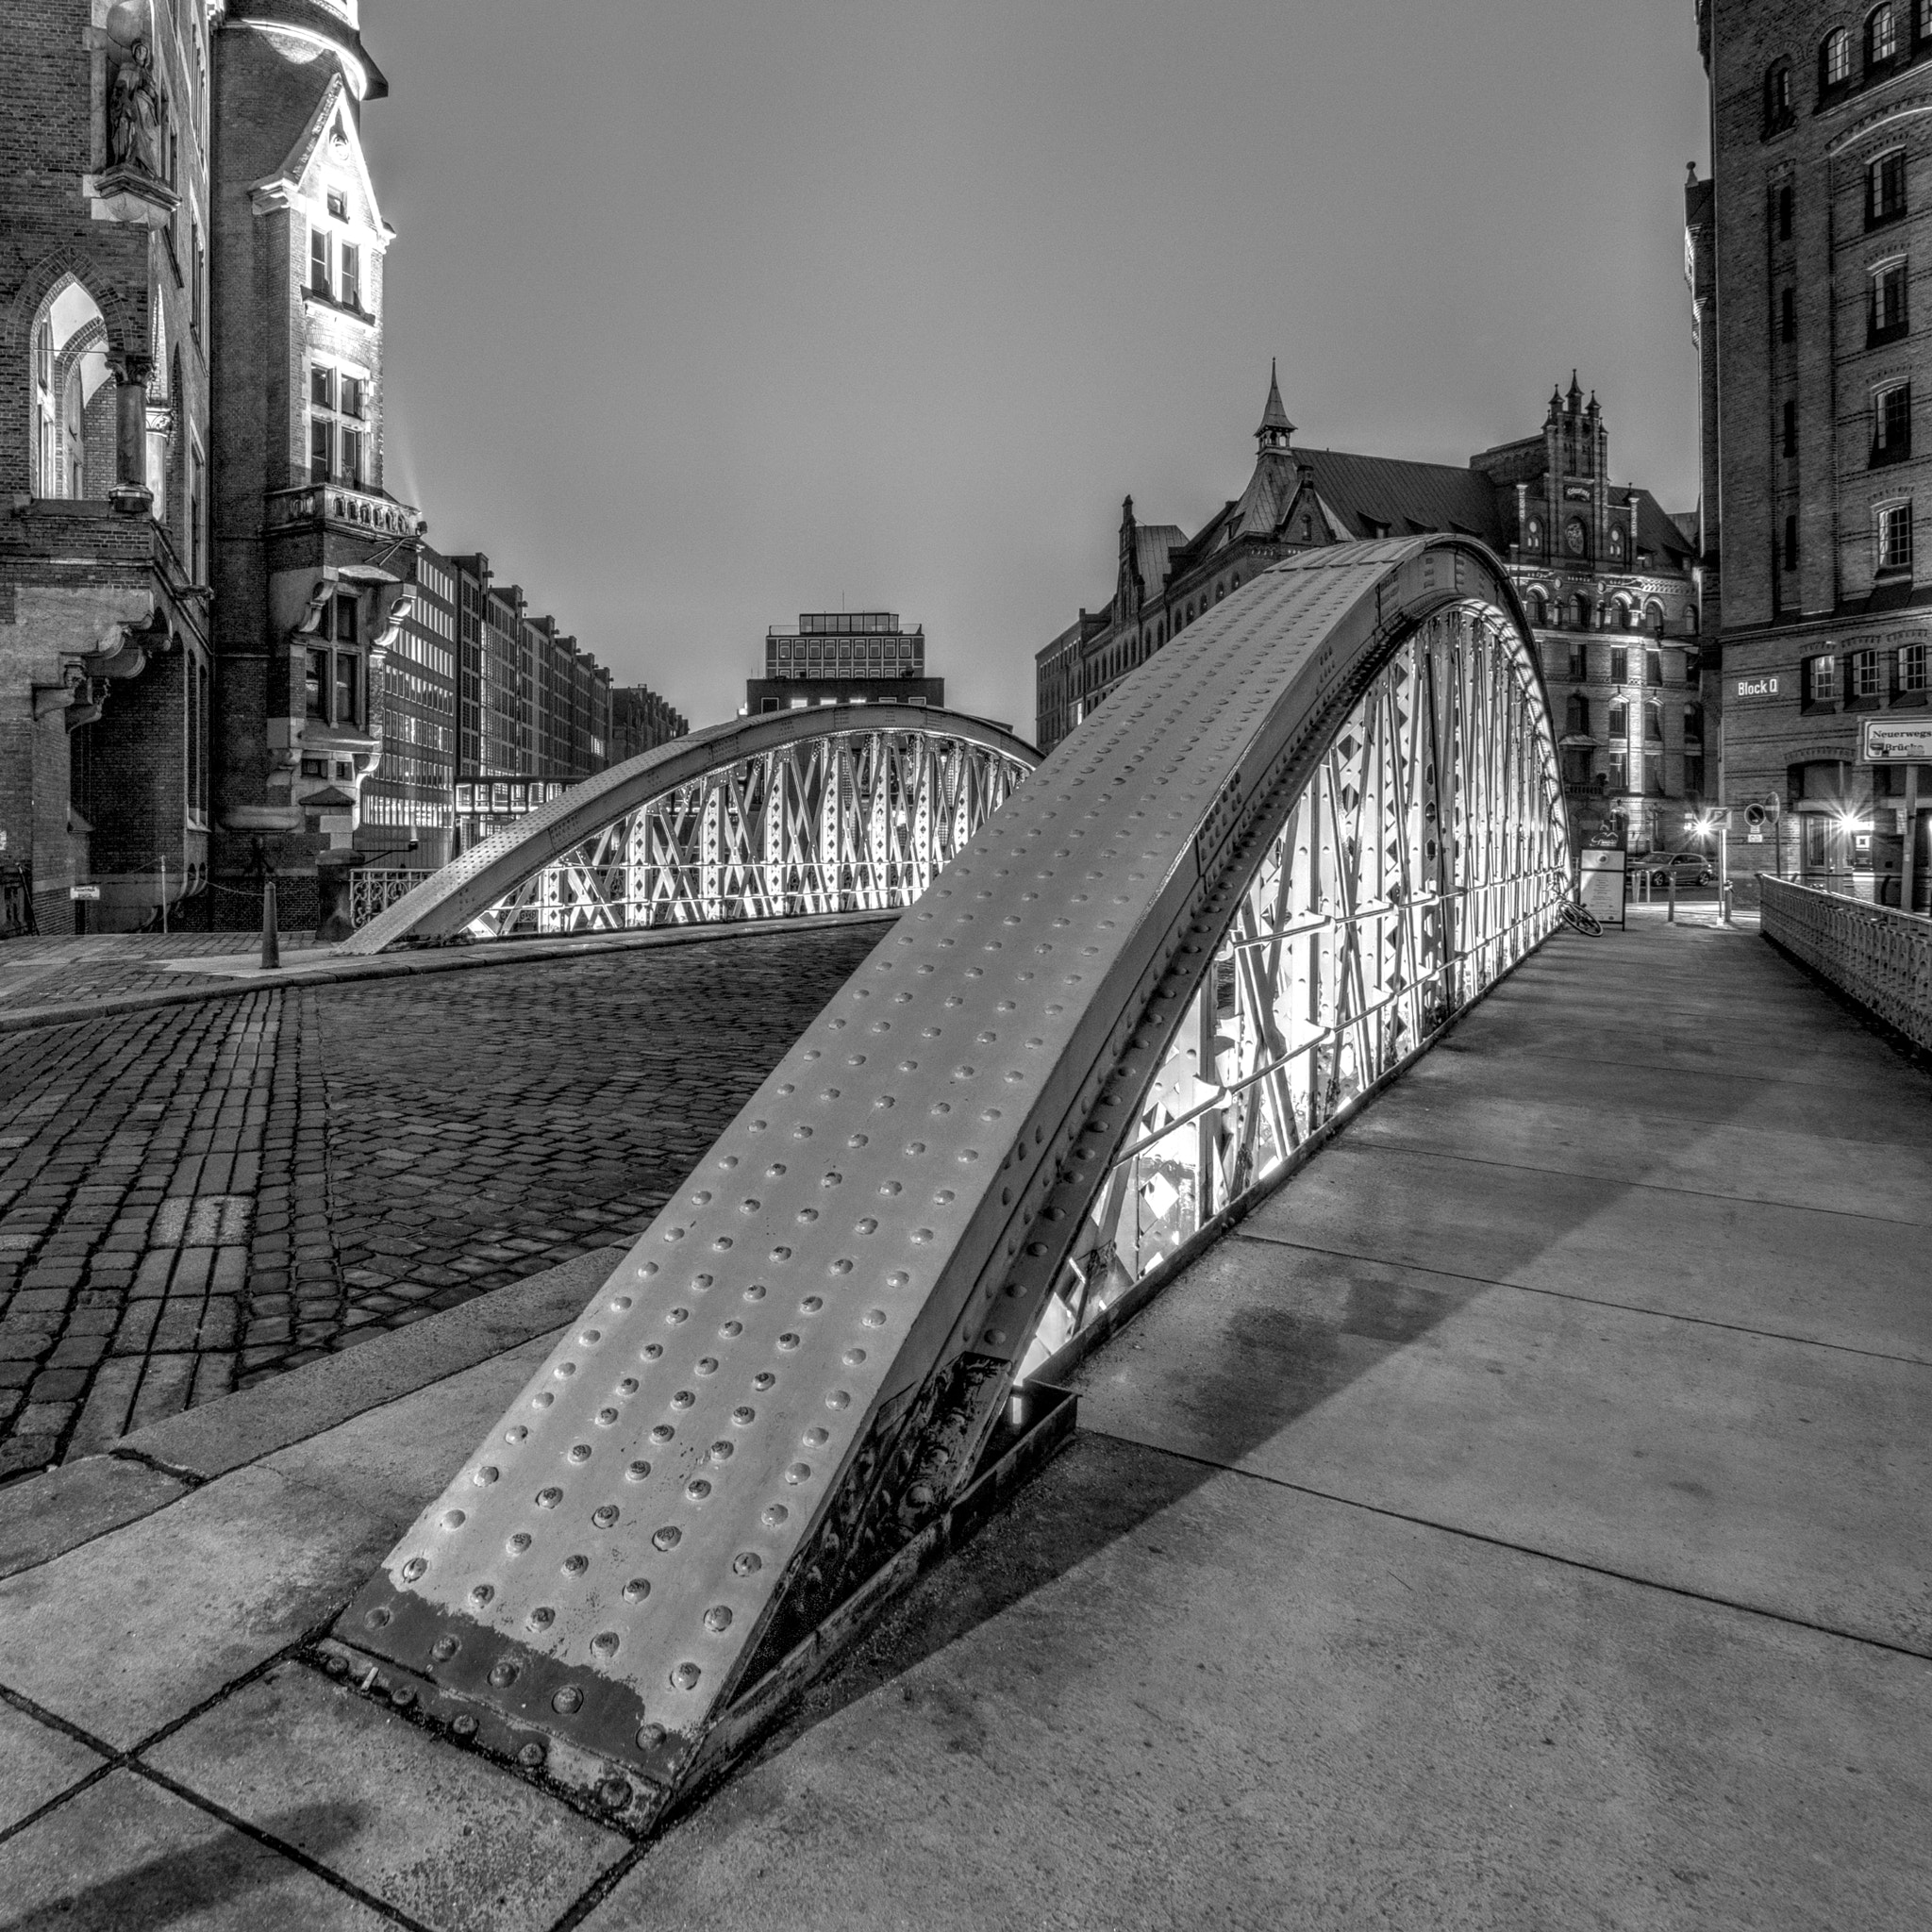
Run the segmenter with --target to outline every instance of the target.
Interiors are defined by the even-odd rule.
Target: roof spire
[[[1270,387],[1261,425],[1255,433],[1260,453],[1287,453],[1295,426],[1287,416],[1279,392],[1275,360],[1271,358],[1271,375]]]
[[[1583,394],[1578,382],[1576,370],[1573,369],[1572,382],[1566,396],[1566,400],[1570,413],[1576,413],[1582,406]]]

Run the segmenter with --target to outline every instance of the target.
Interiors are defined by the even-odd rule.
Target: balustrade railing
[[[418,885],[434,875],[433,869],[358,868],[350,873],[350,916],[353,925],[359,927],[401,899]]]
[[[264,520],[270,528],[324,521],[350,525],[374,533],[394,537],[417,536],[422,518],[417,510],[384,494],[346,483],[319,481],[268,493]]]
[[[1771,876],[1760,877],[1762,933],[1919,1045],[1932,1047],[1932,919]]]

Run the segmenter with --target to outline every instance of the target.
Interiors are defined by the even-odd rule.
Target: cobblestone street
[[[636,1233],[878,935],[866,927],[705,942],[339,986],[292,987],[0,1035],[0,1478],[100,1448],[126,1430]]]

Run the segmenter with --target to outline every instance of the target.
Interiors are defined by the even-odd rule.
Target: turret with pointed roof
[[[1271,375],[1268,396],[1261,422],[1255,434],[1261,454],[1287,454],[1295,426],[1287,416],[1279,391],[1275,361],[1271,358]]]

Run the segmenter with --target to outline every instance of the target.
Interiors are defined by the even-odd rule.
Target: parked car
[[[1680,890],[1688,886],[1708,887],[1716,884],[1716,874],[1707,856],[1700,852],[1685,851],[1667,855],[1654,855],[1643,862],[1642,870],[1647,870],[1653,890],[1667,890],[1674,875]]]

